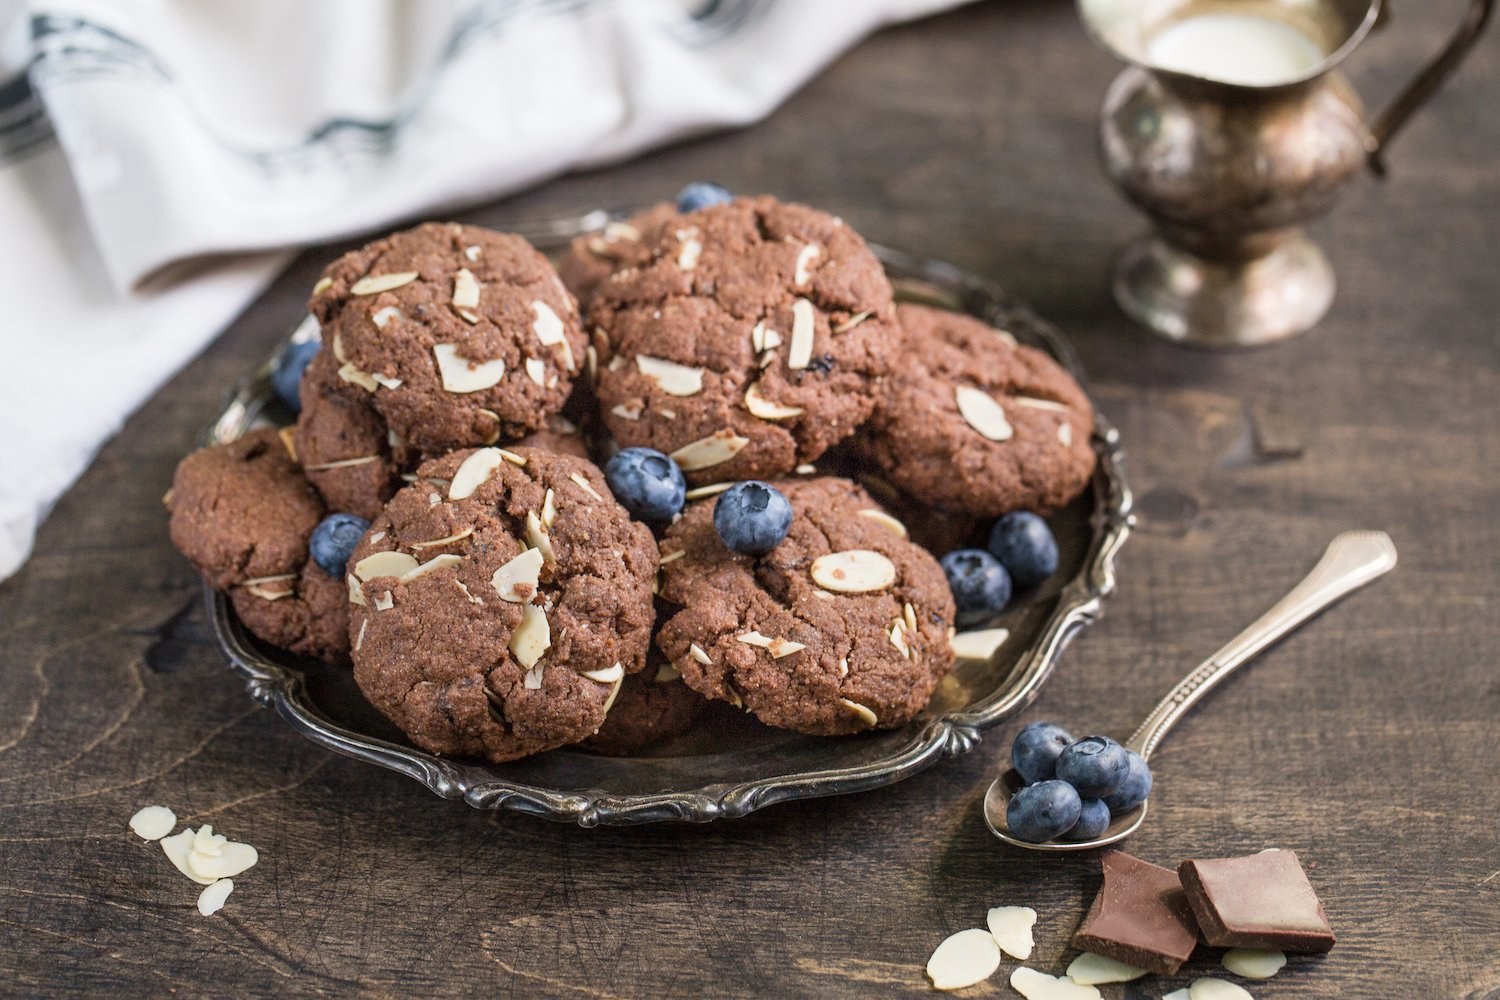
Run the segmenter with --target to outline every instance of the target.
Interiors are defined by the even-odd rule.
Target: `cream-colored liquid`
[[[1318,64],[1326,54],[1314,39],[1290,23],[1273,17],[1244,13],[1206,13],[1174,22],[1150,39],[1147,49],[1148,60],[1153,67],[1181,72],[1220,82],[1253,86],[1271,86],[1297,79]]]

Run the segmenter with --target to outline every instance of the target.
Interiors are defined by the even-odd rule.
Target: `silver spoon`
[[[1154,708],[1124,745],[1147,760],[1171,728],[1207,693],[1239,667],[1338,599],[1378,578],[1396,566],[1397,554],[1391,538],[1381,531],[1353,531],[1335,536],[1315,568],[1275,606],[1177,684]],[[1006,815],[1011,796],[1024,785],[1018,774],[1011,768],[991,785],[984,799],[984,820],[994,835],[1009,844],[1030,850],[1058,852],[1094,849],[1119,842],[1135,831],[1145,819],[1149,799],[1133,810],[1114,818],[1102,836],[1092,841],[1032,843],[1018,839],[1009,832]]]

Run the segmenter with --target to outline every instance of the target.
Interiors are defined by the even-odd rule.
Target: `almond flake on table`
[[[1077,984],[1065,977],[1054,977],[1024,966],[1014,969],[1009,980],[1011,986],[1029,1000],[1101,1000],[1101,994],[1095,987]]]
[[[943,941],[928,960],[925,971],[936,989],[943,990],[961,989],[983,981],[995,972],[1001,961],[1000,950],[993,937],[987,930],[970,929],[955,933]]]
[[[1136,967],[1120,961],[1090,952],[1083,952],[1070,963],[1066,971],[1067,978],[1081,985],[1094,985],[1133,981],[1147,974],[1147,970]]]
[[[166,807],[153,805],[142,808],[133,815],[129,822],[130,829],[138,836],[147,841],[158,841],[170,834],[176,822],[176,817],[172,810]]]
[[[1003,906],[989,909],[987,916],[987,925],[997,944],[1007,955],[1023,961],[1029,958],[1034,946],[1033,929],[1037,919],[1037,913],[1033,908],[1021,906]]]
[[[202,916],[210,916],[222,909],[228,897],[234,888],[233,879],[223,878],[207,885],[200,894],[197,901],[197,908]]]

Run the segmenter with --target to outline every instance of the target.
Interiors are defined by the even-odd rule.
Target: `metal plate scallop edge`
[[[980,742],[983,731],[1018,713],[1034,700],[1072,638],[1101,615],[1103,599],[1116,589],[1115,560],[1133,525],[1132,496],[1125,480],[1123,452],[1117,430],[1097,411],[1093,444],[1100,459],[1093,484],[1096,500],[1090,545],[1081,573],[1064,588],[1038,642],[1028,649],[1000,688],[974,705],[924,722],[905,745],[883,759],[858,767],[817,770],[669,793],[616,796],[602,790],[559,791],[505,779],[485,765],[446,759],[344,729],[317,709],[298,671],[262,657],[247,640],[225,597],[205,585],[205,600],[214,635],[230,666],[246,680],[249,693],[309,740],[336,752],[404,774],[446,799],[461,799],[474,808],[511,811],[587,827],[675,821],[701,823],[742,816],[779,802],[863,791],[900,781],[944,759],[969,752]],[[871,244],[895,282],[924,285],[959,308],[1041,344],[1083,381],[1083,372],[1072,347],[1059,331],[1007,296],[997,285],[945,262],[916,257]],[[266,368],[240,384],[206,436],[208,442],[230,440],[243,432],[265,387]],[[597,212],[582,217],[514,228],[544,250],[556,248],[575,235],[599,227],[606,216]]]

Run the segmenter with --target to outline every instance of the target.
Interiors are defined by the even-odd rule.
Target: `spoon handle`
[[[1124,745],[1147,758],[1182,716],[1233,671],[1329,605],[1394,568],[1398,555],[1388,534],[1378,531],[1354,531],[1336,535],[1314,569],[1272,608],[1177,684],[1155,707]]]

